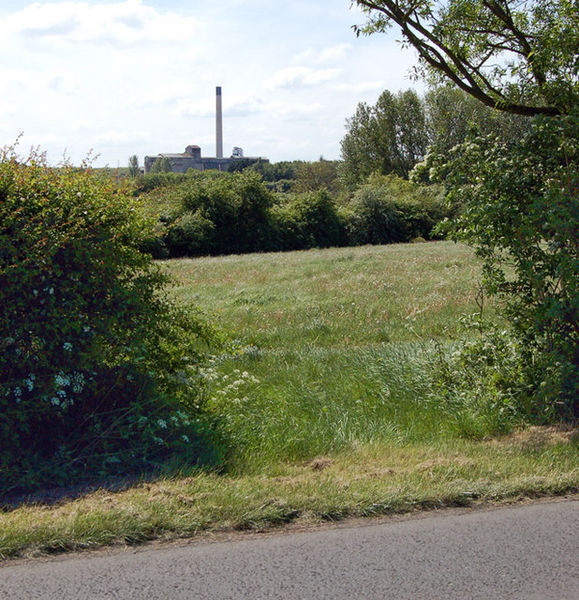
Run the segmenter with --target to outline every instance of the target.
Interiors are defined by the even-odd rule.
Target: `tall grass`
[[[296,461],[377,442],[396,444],[425,443],[467,435],[481,437],[497,432],[497,421],[481,406],[448,406],[437,398],[434,379],[437,361],[452,347],[452,340],[461,335],[460,316],[477,310],[479,267],[470,250],[464,246],[440,243],[354,248],[174,261],[166,264],[179,281],[176,295],[195,301],[217,316],[222,324],[237,334],[237,350],[215,359],[207,373],[209,380],[208,405],[221,419],[224,432],[231,445],[230,467],[240,472],[256,472],[283,461]]]

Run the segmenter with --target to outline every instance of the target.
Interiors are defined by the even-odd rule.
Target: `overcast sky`
[[[224,155],[228,157],[233,146],[243,147],[245,155],[265,156],[272,160],[340,158],[340,141],[345,132],[345,119],[353,114],[359,101],[374,103],[383,89],[394,91],[419,86],[408,77],[415,55],[396,44],[397,32],[357,39],[350,26],[364,22],[360,12],[350,9],[350,0],[111,0],[32,2],[21,0],[0,0],[0,146],[12,143],[22,131],[21,152],[35,145],[48,153],[49,162],[57,164],[65,154],[76,165],[91,151],[99,155],[95,165],[126,166],[129,155],[137,154],[142,165],[144,156],[167,152],[182,152],[187,144],[201,145],[203,156],[215,156],[215,86],[223,86]]]

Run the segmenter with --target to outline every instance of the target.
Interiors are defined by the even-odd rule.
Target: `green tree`
[[[532,121],[527,117],[490,108],[460,89],[447,85],[432,88],[425,94],[425,108],[430,152],[446,154],[453,146],[464,142],[471,134],[495,134],[502,142],[509,143],[520,138],[530,131]]]
[[[151,166],[149,172],[154,174],[163,172],[162,171],[162,161],[161,157],[157,157]]]
[[[383,32],[393,24],[398,24],[405,42],[417,50],[420,60],[419,71],[436,81],[449,81],[487,106],[526,116],[542,115],[555,115],[569,112],[577,103],[577,49],[579,45],[579,27],[577,7],[574,0],[445,0],[435,3],[425,0],[354,0],[368,17],[365,25],[353,27],[357,33],[369,34]]]
[[[160,171],[164,173],[169,173],[173,172],[172,166],[171,162],[169,158],[165,156],[161,160],[160,167]]]
[[[137,155],[132,155],[129,159],[128,163],[129,175],[131,177],[137,177],[140,173],[139,161]]]
[[[434,81],[448,81],[487,106],[512,114],[534,117],[529,132],[507,143],[496,135],[480,136],[454,148],[447,162],[434,157],[429,173],[443,179],[460,217],[449,227],[452,237],[471,243],[483,260],[486,289],[504,300],[512,334],[518,342],[521,377],[519,383],[497,381],[497,393],[509,388],[505,398],[533,398],[529,410],[539,418],[578,418],[579,346],[577,281],[579,277],[577,140],[579,131],[579,85],[577,77],[579,37],[579,13],[575,2],[567,0],[445,0],[434,4],[424,0],[355,0],[368,16],[367,24],[356,28],[358,33],[384,32],[392,23],[399,26],[405,41],[418,51],[422,73]]]
[[[347,133],[341,142],[343,165],[342,175],[345,182],[351,186],[361,182],[374,171],[383,174],[394,173],[406,179],[413,166],[424,156],[427,145],[424,108],[421,100],[413,90],[408,90],[394,94],[387,90],[382,93],[374,107],[360,102],[353,117],[347,120]]]
[[[296,178],[294,187],[297,192],[303,192],[316,191],[320,189],[325,189],[333,193],[337,191],[339,187],[338,174],[338,163],[335,161],[329,161],[322,158],[318,161],[314,162],[305,162],[298,164],[296,171]]]
[[[0,154],[0,497],[10,490],[27,490],[36,486],[74,483],[99,475],[113,475],[157,468],[176,451],[183,460],[195,463],[205,451],[199,447],[199,430],[193,421],[199,416],[198,367],[208,329],[193,311],[173,303],[165,291],[167,276],[137,247],[149,229],[133,201],[115,187],[111,179],[89,170],[69,168],[51,169],[37,157],[27,163],[8,151]]]

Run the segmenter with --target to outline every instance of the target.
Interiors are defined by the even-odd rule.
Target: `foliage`
[[[432,88],[425,94],[424,101],[430,152],[446,154],[452,147],[463,142],[469,137],[476,135],[484,135],[493,134],[503,142],[508,143],[521,137],[530,131],[531,122],[529,118],[491,108],[483,104],[462,90],[445,85]]]
[[[291,187],[319,188],[314,191],[298,193],[273,193],[259,175],[249,168],[240,173],[192,172],[185,174],[147,174],[138,185],[139,190],[152,189],[140,196],[141,211],[158,219],[155,231],[140,242],[140,247],[157,258],[303,249],[307,248],[407,241],[419,237],[432,240],[433,226],[449,213],[441,203],[441,187],[412,184],[393,175],[388,176],[372,175],[351,200],[342,196],[339,207],[327,186],[335,188],[336,162],[320,161],[315,163],[300,163],[296,168],[296,174],[303,168],[302,177],[293,181]],[[373,209],[381,211],[386,219],[394,219],[390,225],[378,225]],[[375,196],[378,203],[371,209],[370,196]],[[384,232],[376,235],[381,226]]]
[[[244,170],[256,163],[261,159],[245,157],[247,158],[238,158],[229,164],[227,170],[229,172],[239,172]]]
[[[275,163],[267,162],[259,159],[256,163],[251,166],[251,170],[255,171],[261,175],[264,181],[269,182],[275,182],[287,180],[294,180],[296,177],[296,169],[298,168],[302,161],[282,161]]]
[[[577,201],[578,174],[576,141],[579,131],[577,115],[538,119],[534,124],[532,134],[510,146],[501,145],[492,137],[483,137],[453,149],[449,162],[440,168],[450,188],[450,201],[461,208],[458,218],[449,228],[454,238],[467,241],[475,246],[478,255],[483,259],[485,283],[488,290],[504,299],[507,315],[521,344],[521,359],[532,393],[537,400],[537,410],[543,416],[577,416],[579,350],[578,345],[579,296],[577,288],[579,260],[578,245],[579,205]]]
[[[337,193],[340,187],[340,183],[338,177],[338,161],[328,161],[322,158],[315,162],[305,162],[299,163],[296,169],[295,181],[292,187],[297,193],[310,192],[325,189],[332,194]]]
[[[140,173],[139,161],[137,155],[133,155],[129,158],[128,165],[128,172],[129,176],[133,178],[137,177]]]
[[[383,174],[394,173],[402,177],[408,177],[409,172],[426,151],[427,143],[424,110],[421,100],[414,91],[408,90],[395,95],[387,90],[381,94],[375,106],[369,106],[365,103],[360,103],[353,117],[347,120],[348,132],[341,142],[342,158],[343,158],[342,175],[345,184],[351,188],[360,183],[373,172],[378,172]]]
[[[130,200],[106,180],[85,169],[49,169],[34,155],[28,163],[22,163],[8,150],[0,161],[0,410],[0,488],[4,491],[50,484],[68,484],[85,478],[157,468],[177,451],[184,462],[194,463],[211,453],[200,416],[198,364],[213,334],[195,311],[177,306],[166,296],[167,277],[137,247],[148,229]]]
[[[271,248],[273,233],[270,214],[270,209],[273,203],[273,194],[267,188],[259,175],[249,169],[242,172],[230,173],[210,172],[206,173],[190,174],[179,183],[164,190],[167,202],[176,208],[166,218],[166,229],[165,242],[172,256],[252,252]]]
[[[427,74],[436,81],[449,81],[487,106],[505,111],[528,116],[567,113],[577,104],[577,48],[579,44],[579,29],[576,3],[569,0],[446,0],[432,4],[427,0],[354,0],[368,18],[364,25],[355,27],[356,33],[371,34],[384,31],[394,23],[400,28],[405,42],[416,50],[420,58],[419,73]]]
[[[508,113],[534,117],[530,131],[506,143],[493,135],[469,141],[451,150],[447,163],[433,152],[417,170],[415,179],[426,180],[433,175],[446,180],[450,200],[460,214],[452,230],[454,237],[471,243],[484,261],[485,288],[505,301],[506,313],[519,344],[519,360],[539,419],[578,418],[578,283],[577,226],[579,216],[577,198],[577,150],[579,84],[577,78],[579,34],[577,4],[566,0],[448,0],[434,4],[421,0],[411,3],[406,0],[355,0],[369,18],[359,33],[382,32],[393,22],[401,28],[405,41],[417,50],[427,74],[437,81],[449,81],[482,103]]]
[[[292,198],[276,208],[274,215],[277,226],[281,248],[285,250],[292,250],[316,247],[327,247],[345,245],[345,233],[343,223],[336,206],[329,193],[322,189],[315,192],[294,195]]]
[[[159,156],[153,163],[150,168],[149,172],[153,174],[162,173],[172,173],[172,167],[170,159],[164,155],[163,157]]]
[[[349,240],[352,245],[406,242],[418,237],[432,240],[434,227],[448,214],[444,206],[442,189],[434,186],[429,187],[416,185],[393,175],[384,176],[372,175],[366,184],[359,187],[348,207],[350,212],[347,227]]]

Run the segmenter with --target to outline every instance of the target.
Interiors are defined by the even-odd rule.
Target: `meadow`
[[[426,441],[460,434],[465,427],[484,429],[486,424],[461,422],[476,419],[475,414],[463,411],[452,414],[434,400],[430,380],[431,367],[450,342],[464,335],[460,317],[479,310],[475,301],[481,271],[474,257],[467,247],[450,243],[429,243],[222,257],[166,262],[177,283],[175,292],[180,299],[197,303],[237,338],[237,351],[215,359],[208,372],[211,381],[209,404],[215,413],[224,417],[235,451],[233,462],[240,470],[261,469],[277,460],[299,460],[365,443],[388,440],[393,442]],[[492,318],[492,305],[486,309]]]
[[[181,300],[195,302],[208,317],[217,321],[232,341],[204,367],[206,406],[218,421],[227,449],[227,464],[221,472],[183,472],[177,476],[141,483],[119,493],[103,490],[53,506],[26,505],[0,514],[0,555],[7,557],[192,536],[207,532],[249,529],[262,530],[292,522],[307,526],[323,521],[423,509],[576,492],[579,479],[577,435],[570,429],[530,427],[516,420],[498,425],[496,413],[467,399],[450,404],[438,397],[436,371],[462,338],[478,334],[463,327],[464,316],[481,311],[476,301],[481,273],[478,261],[466,246],[445,242],[423,243],[172,260],[161,263],[176,279],[171,293]],[[485,318],[498,321],[494,304],[484,303]]]

